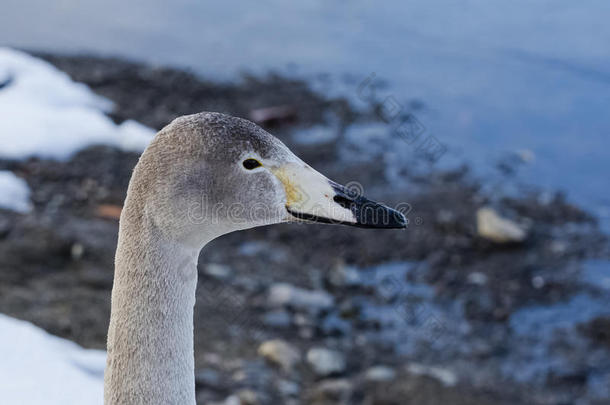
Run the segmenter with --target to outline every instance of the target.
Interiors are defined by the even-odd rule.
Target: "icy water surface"
[[[610,262],[597,260],[582,263],[581,281],[590,292],[580,292],[562,301],[549,305],[525,305],[511,315],[507,324],[473,323],[465,318],[461,302],[440,302],[430,286],[410,280],[409,274],[417,266],[426,265],[421,263],[394,263],[363,269],[353,269],[351,284],[372,289],[372,294],[365,295],[354,301],[360,310],[358,321],[370,325],[367,339],[381,345],[386,344],[413,360],[429,364],[443,364],[446,373],[458,379],[466,377],[470,382],[477,381],[483,384],[490,375],[528,386],[554,385],[552,381],[563,381],[564,387],[556,392],[568,392],[571,378],[585,378],[584,388],[590,398],[610,398],[610,351],[599,346],[594,350],[580,328],[593,319],[610,315],[610,291],[599,281],[610,273]],[[330,314],[330,322],[337,326],[337,316]],[[484,353],[496,353],[492,357]]]

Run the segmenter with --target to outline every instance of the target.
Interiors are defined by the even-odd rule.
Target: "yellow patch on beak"
[[[271,171],[282,184],[284,188],[286,199],[286,208],[294,217],[294,213],[316,217],[324,218],[330,220],[349,223],[355,223],[356,219],[351,210],[345,208],[333,201],[333,197],[335,194],[328,179],[305,164],[293,163],[288,163],[280,167],[271,168]]]
[[[401,213],[388,207],[360,196],[355,197],[344,187],[329,180],[324,176],[302,162],[296,161],[286,163],[281,166],[269,167],[269,169],[282,184],[285,192],[285,207],[288,215],[288,220],[295,220],[326,223],[336,223],[374,228],[406,228],[406,219]]]
[[[294,171],[290,171],[283,167],[279,167],[281,168],[272,169],[272,173],[278,178],[283,185],[285,191],[286,197],[286,206],[292,206],[299,205],[304,199],[304,194],[300,187],[298,186],[296,173]]]

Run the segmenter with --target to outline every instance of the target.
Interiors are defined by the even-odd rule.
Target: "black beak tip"
[[[392,210],[395,221],[395,228],[400,229],[406,229],[407,227],[407,220],[405,216],[405,215],[398,211],[394,210]]]
[[[355,213],[357,220],[356,226],[369,228],[388,229],[405,229],[407,226],[407,218],[400,212],[384,205],[368,201],[361,209],[356,211]]]
[[[362,196],[353,194],[343,186],[333,182],[329,181],[336,194],[333,198],[333,202],[350,211],[353,215],[355,222],[349,221],[339,221],[317,215],[314,213],[307,213],[295,211],[286,205],[287,211],[294,217],[304,221],[332,224],[340,224],[357,227],[379,229],[403,229],[407,228],[408,221],[404,214],[383,204],[368,199]]]
[[[343,207],[352,211],[357,222],[348,225],[367,228],[390,229],[406,229],[408,222],[406,217],[400,212],[387,206],[368,199],[362,196],[353,194],[343,186],[333,182],[330,183],[336,193],[333,199],[337,203]]]

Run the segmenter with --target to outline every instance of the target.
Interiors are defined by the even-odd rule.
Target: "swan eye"
[[[263,166],[261,164],[258,160],[250,158],[249,158],[243,161],[243,163],[244,168],[245,168],[248,170],[252,170],[258,167]]]

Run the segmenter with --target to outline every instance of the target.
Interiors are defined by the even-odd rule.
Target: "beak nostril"
[[[344,208],[347,209],[351,209],[351,207],[354,202],[354,201],[343,196],[337,195],[336,194],[333,198],[334,202],[335,202],[340,205]]]

